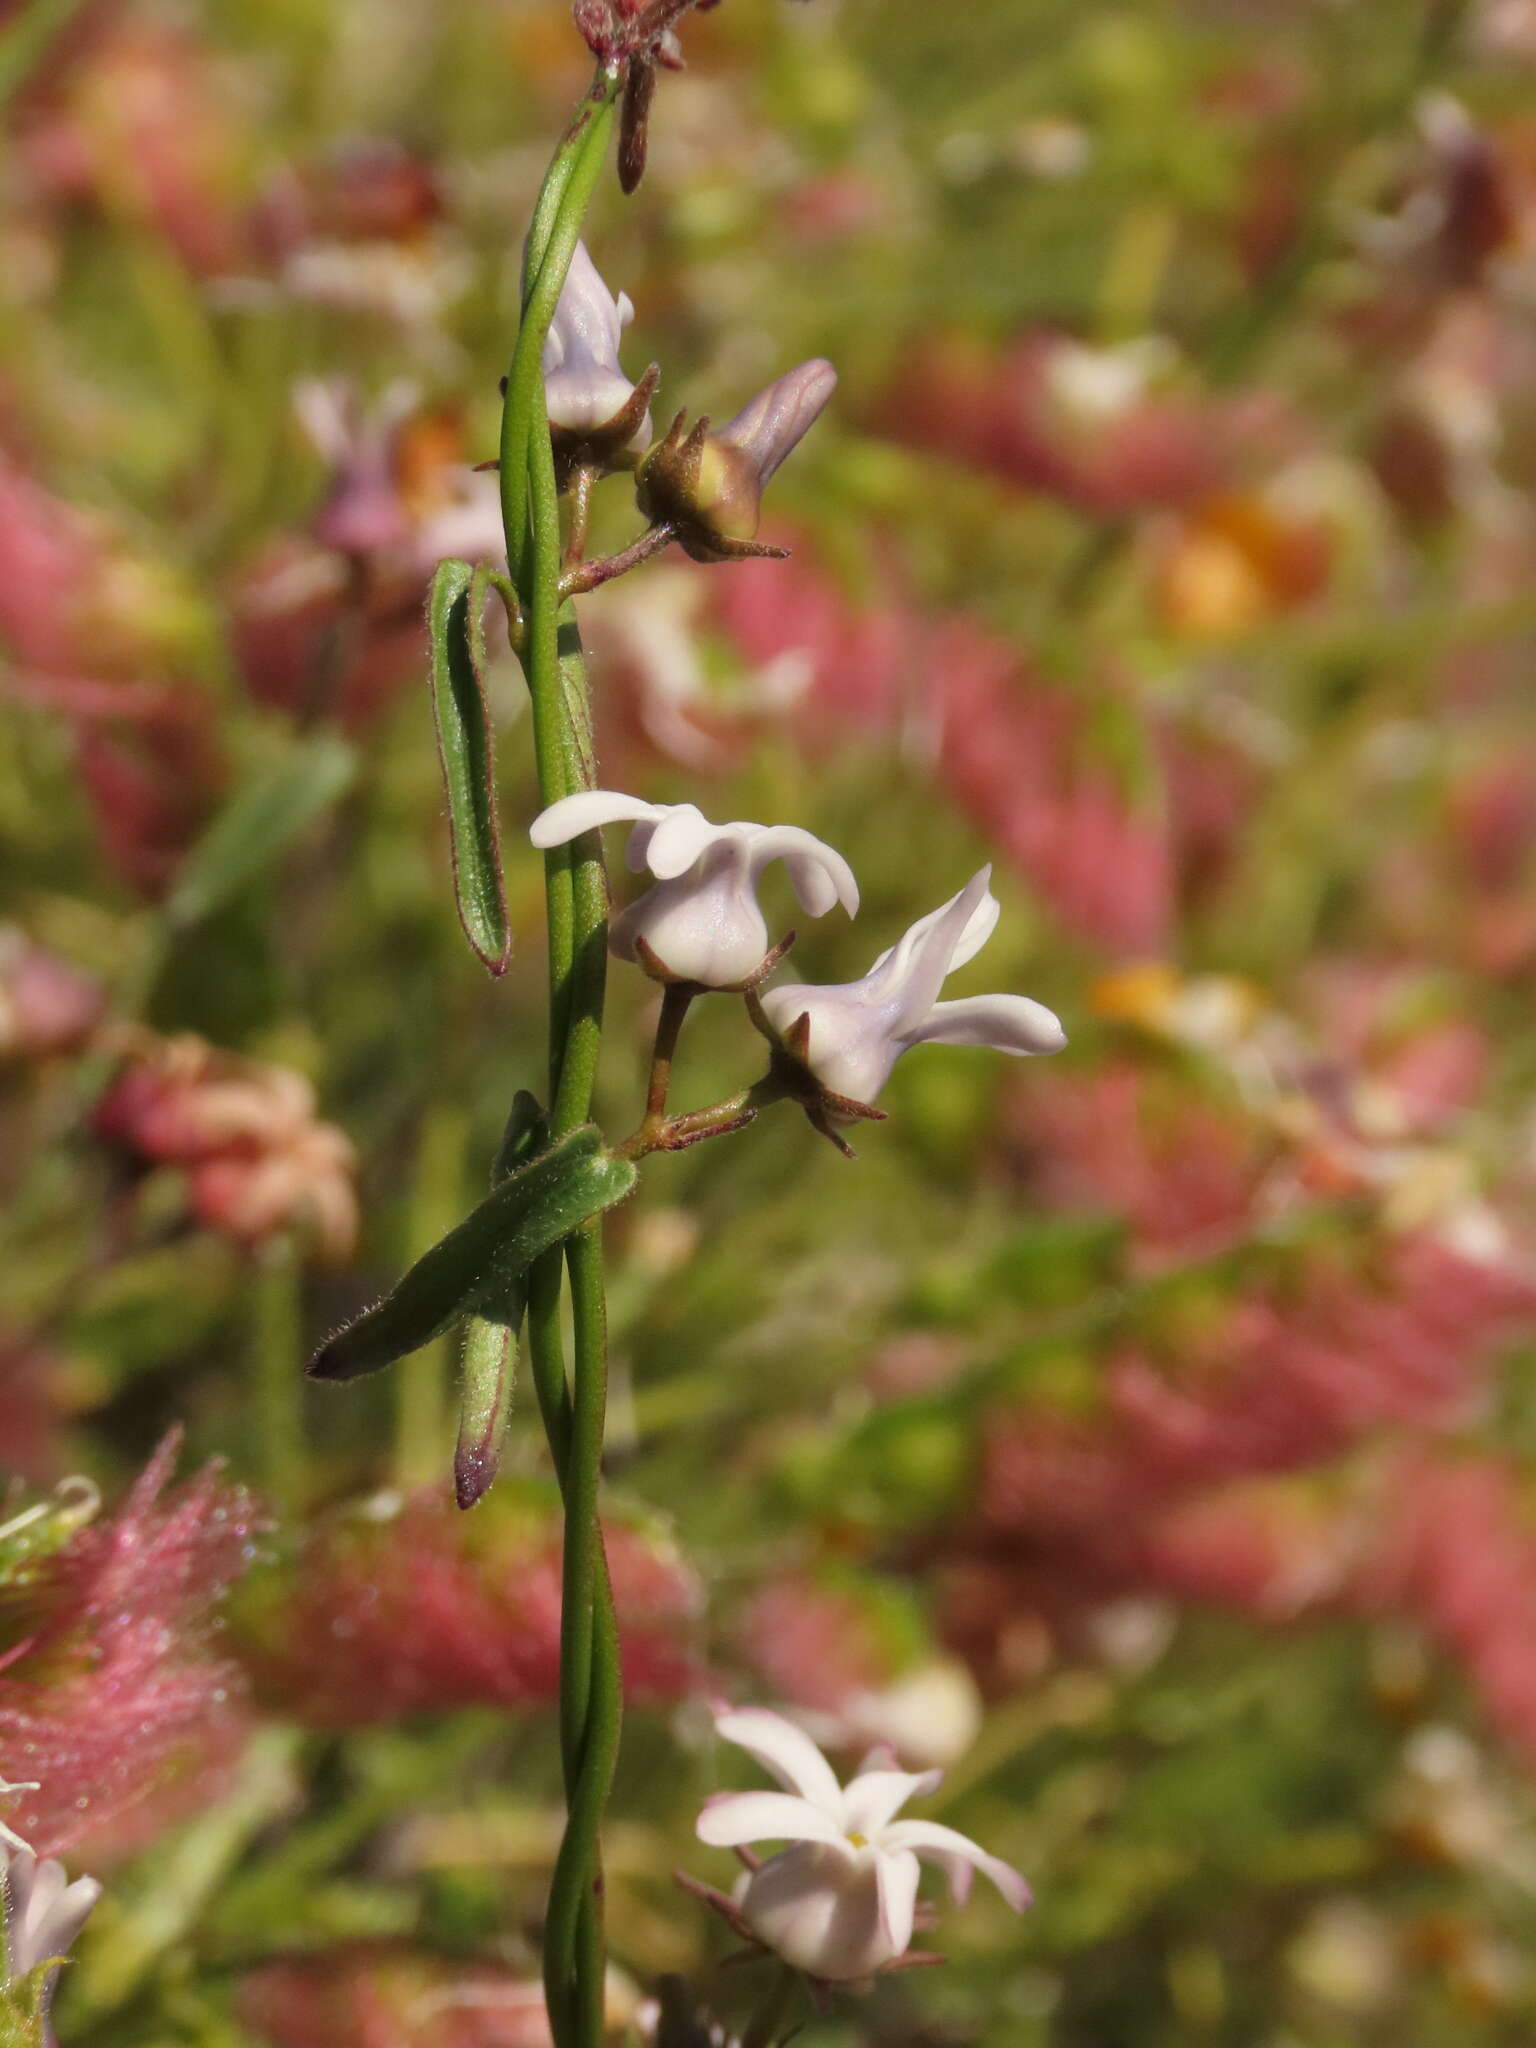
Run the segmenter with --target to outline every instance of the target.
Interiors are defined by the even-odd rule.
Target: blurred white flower
[[[632,407],[638,389],[620,367],[618,352],[622,330],[633,318],[633,306],[626,293],[613,298],[583,243],[578,240],[544,345],[542,361],[547,412],[552,426],[581,438],[601,432]],[[648,445],[651,435],[650,415],[643,403],[634,422],[625,416],[623,446],[638,455]]]
[[[844,1699],[835,1710],[798,1709],[796,1717],[817,1742],[848,1749],[886,1747],[909,1761],[927,1767],[951,1765],[971,1748],[982,1725],[982,1702],[969,1668],[953,1658],[938,1658],[904,1674],[881,1689],[858,1692]]]
[[[764,868],[782,859],[800,904],[812,916],[823,916],[839,902],[852,917],[859,905],[857,884],[847,863],[831,848],[801,828],[744,822],[714,825],[693,805],[657,806],[618,792],[595,790],[569,796],[548,807],[534,821],[529,834],[534,846],[549,849],[609,823],[634,820],[626,857],[632,871],[649,871],[657,883],[614,921],[609,944],[616,957],[644,965],[664,979],[720,989],[740,988],[761,969],[769,950],[768,930],[755,893]]]
[[[865,1980],[905,1956],[912,1938],[921,1856],[943,1867],[957,1902],[967,1897],[972,1870],[981,1870],[1017,1912],[1030,1904],[1030,1890],[1019,1873],[955,1830],[933,1822],[895,1818],[910,1797],[933,1790],[943,1774],[866,1769],[842,1787],[814,1742],[791,1722],[765,1709],[724,1710],[715,1717],[717,1734],[747,1750],[785,1790],[719,1795],[707,1803],[696,1825],[699,1838],[712,1846],[734,1848],[766,1839],[792,1844],[751,1872],[736,1895],[736,1912],[756,1938],[795,1968],[828,1982]]]
[[[861,1105],[873,1102],[901,1054],[920,1042],[983,1046],[1017,1056],[1053,1054],[1067,1043],[1059,1020],[1041,1004],[1022,996],[997,993],[942,1003],[936,999],[947,975],[976,956],[996,926],[1000,908],[988,887],[991,869],[985,867],[951,900],[913,925],[895,947],[880,956],[860,982],[822,987],[787,983],[761,996],[762,1010],[778,1035],[828,1093]]]

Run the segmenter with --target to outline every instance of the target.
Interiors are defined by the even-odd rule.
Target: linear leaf
[[[433,580],[428,606],[433,713],[449,814],[455,893],[460,921],[470,946],[494,976],[504,972],[513,950],[502,873],[495,784],[493,732],[484,693],[478,613],[483,602],[483,584],[466,561],[448,560],[440,563]]]
[[[166,918],[177,927],[199,923],[275,862],[293,840],[347,788],[355,771],[354,750],[335,735],[318,735],[295,745],[283,762],[260,773],[235,794],[188,855],[166,904]]]
[[[475,1314],[467,1320],[461,1366],[461,1418],[454,1463],[455,1492],[459,1508],[467,1510],[482,1498],[497,1476],[512,1410],[518,1340],[526,1282],[520,1279],[509,1288],[498,1307],[506,1320],[493,1321]],[[509,1313],[516,1302],[516,1323]]]
[[[479,1309],[488,1321],[509,1322],[514,1306],[510,1291],[534,1259],[632,1191],[637,1175],[633,1163],[607,1154],[595,1126],[583,1126],[499,1183],[486,1200],[410,1269],[388,1296],[335,1334],[315,1354],[306,1370],[315,1379],[344,1380],[378,1370],[432,1340],[462,1317]]]
[[[461,1413],[454,1468],[456,1498],[461,1509],[471,1508],[487,1492],[497,1476],[512,1410],[520,1328],[526,1305],[527,1275],[519,1275],[495,1304],[496,1316],[472,1314],[466,1323],[461,1364]],[[548,1119],[534,1095],[521,1089],[516,1095],[490,1172],[492,1189],[548,1146]]]

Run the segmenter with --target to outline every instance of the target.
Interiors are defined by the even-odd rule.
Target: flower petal
[[[751,844],[751,871],[754,878],[774,859],[783,860],[799,903],[810,914],[819,918],[840,902],[850,917],[857,915],[860,897],[856,880],[846,860],[832,848],[802,828],[791,826],[762,828]]]
[[[908,1034],[909,1042],[932,1042],[988,1048],[1017,1056],[1054,1054],[1066,1045],[1066,1035],[1057,1017],[1044,1006],[1022,995],[992,994],[935,1004],[924,1021]]]
[[[728,1709],[715,1716],[716,1733],[723,1739],[743,1748],[788,1790],[808,1800],[840,1824],[842,1808],[842,1792],[835,1775],[818,1748],[802,1730],[783,1717],[765,1708]]]
[[[872,999],[883,1003],[899,996],[900,1009],[889,1025],[892,1037],[909,1038],[934,1005],[947,974],[973,957],[994,930],[1001,909],[989,891],[990,865],[979,871],[960,893],[910,927],[897,944],[878,958],[863,982]]]
[[[905,1954],[911,1942],[920,1871],[918,1856],[908,1851],[901,1851],[894,1854],[876,1853],[876,1875],[881,1929],[890,1945],[893,1959]]]
[[[534,820],[529,830],[530,841],[535,847],[545,849],[564,844],[586,832],[614,822],[660,819],[665,809],[619,792],[599,789],[579,792],[561,799],[546,808]]]
[[[1021,1874],[954,1829],[926,1820],[897,1821],[883,1832],[880,1843],[882,1853],[907,1849],[932,1858],[944,1868],[956,1901],[963,1901],[968,1893],[971,1868],[987,1876],[1015,1911],[1023,1911],[1032,1901],[1031,1890]]]
[[[718,431],[717,439],[743,450],[753,463],[759,484],[765,484],[817,419],[830,398],[838,380],[836,370],[826,359],[813,359],[795,367],[759,393]]]
[[[943,1772],[935,1770],[917,1774],[887,1769],[878,1769],[860,1773],[843,1790],[843,1821],[847,1832],[862,1834],[871,1841],[883,1831],[909,1799],[932,1792],[942,1781]]]
[[[738,832],[740,827],[714,825],[692,803],[668,807],[649,836],[645,852],[645,864],[658,880],[671,880],[685,874],[714,842]]]
[[[846,1840],[835,1820],[816,1803],[782,1792],[761,1791],[718,1794],[705,1803],[695,1827],[699,1839],[715,1847],[732,1847],[760,1841],[810,1841],[842,1845]]]

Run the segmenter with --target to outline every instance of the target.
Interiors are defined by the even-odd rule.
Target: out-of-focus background
[[[702,1703],[721,1693],[792,1707],[845,1760],[882,1738],[950,1773],[930,1810],[1021,1866],[1039,1898],[1022,1923],[988,1895],[942,1921],[947,1968],[891,1981],[801,2037],[816,2048],[1479,2048],[1529,2042],[1536,2019],[1536,1316],[1533,972],[1536,968],[1536,5],[1530,0],[731,1],[684,24],[687,72],[662,78],[642,191],[599,190],[589,243],[636,308],[625,365],[662,364],[661,401],[723,415],[802,356],[839,364],[835,405],[772,487],[787,563],[703,569],[671,556],[587,604],[607,784],[819,831],[856,863],[866,908],[802,931],[800,978],[846,979],[988,859],[1006,914],[964,987],[1026,989],[1062,1014],[1071,1049],[1040,1064],[928,1048],[902,1063],[850,1166],[784,1109],[743,1136],[660,1161],[615,1222],[611,1541],[633,1700],[609,1843],[614,2021],[669,1967],[739,2011],[753,1975],[710,1977],[727,1944],[668,1874],[730,1875],[690,1825],[719,1768]],[[530,1399],[495,1493],[467,1518],[450,1505],[451,1351],[340,1392],[299,1388],[303,1353],[476,1200],[511,1089],[539,1082],[543,937],[526,711],[509,655],[494,673],[516,960],[493,986],[455,926],[420,611],[437,556],[496,551],[492,451],[524,220],[588,59],[558,0],[10,0],[0,15],[0,1231],[0,1777],[35,1781],[0,1816],[107,1887],[55,2010],[67,2048],[531,2048],[536,1928],[556,1832],[557,1529]],[[616,969],[601,1110],[615,1131],[633,1122],[654,1011],[648,984]],[[716,1001],[690,1026],[678,1097],[707,1102],[759,1071],[740,1008]],[[636,529],[622,480],[600,495],[601,539]]]

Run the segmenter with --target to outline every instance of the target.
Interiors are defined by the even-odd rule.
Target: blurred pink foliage
[[[1146,388],[1142,379],[1096,377],[1095,367],[1110,362],[1110,351],[1089,351],[1062,333],[1040,330],[1020,335],[1000,353],[971,336],[956,334],[927,339],[904,367],[887,407],[887,419],[898,437],[1085,512],[1108,516],[1196,504],[1222,487],[1248,462],[1260,459],[1284,443],[1290,430],[1280,401],[1268,392],[1213,398],[1181,391]]]
[[[1434,1432],[1472,1422],[1488,1400],[1499,1348],[1536,1328],[1536,1284],[1470,1258],[1419,1232],[1383,1247],[1372,1270],[1356,1270],[1334,1253],[1308,1252],[1281,1281],[1255,1287],[1201,1320],[1182,1320],[1168,1342],[1177,1366],[1145,1347],[1124,1347],[1108,1361],[1099,1409],[1074,1417],[1035,1404],[994,1422],[986,1447],[978,1515],[952,1583],[950,1630],[985,1670],[1005,1668],[1008,1633],[1026,1623],[1063,1643],[1077,1640],[1096,1605],[1131,1594],[1172,1593],[1238,1607],[1261,1618],[1289,1614],[1348,1583],[1358,1545],[1318,1474],[1383,1427]],[[1281,1475],[1300,1475],[1292,1486],[1260,1483]]]
[[[1064,929],[1121,956],[1160,952],[1167,944],[1177,898],[1207,887],[1224,873],[1257,787],[1258,767],[1229,743],[1153,721],[1126,702],[1114,705],[1139,768],[1134,789],[1079,700],[1031,668],[1013,645],[962,614],[935,623],[901,595],[898,564],[876,561],[871,587],[856,598],[818,558],[810,538],[794,535],[798,546],[788,565],[742,564],[725,567],[710,583],[714,618],[748,663],[762,676],[789,666],[779,701],[747,719],[706,703],[697,709],[700,727],[716,743],[744,740],[769,719],[785,724],[809,747],[878,733],[933,755],[939,784],[1036,891]]]
[[[17,929],[0,925],[0,1057],[38,1058],[78,1051],[90,1037],[101,1018],[105,1000],[100,984],[45,948],[33,944]]]
[[[557,1700],[561,1569],[558,1524],[551,1514],[509,1499],[505,1486],[467,1517],[437,1493],[415,1495],[378,1520],[355,1514],[307,1535],[282,1594],[242,1621],[246,1657],[264,1695],[314,1726],[349,1727],[467,1706],[545,1707]],[[701,1593],[689,1569],[666,1545],[616,1522],[604,1530],[621,1635],[627,1696],[637,1705],[687,1698],[703,1683],[696,1635]]]
[[[238,2001],[241,2023],[268,2048],[550,2048],[551,2039],[541,1984],[490,1965],[465,1966],[454,1973],[403,1952],[362,1945],[333,1951],[320,1960],[271,1963],[245,1980]]]
[[[849,1590],[820,1586],[808,1575],[789,1572],[765,1584],[745,1603],[736,1632],[744,1657],[762,1679],[770,1696],[801,1707],[835,1712],[857,1696],[877,1691],[895,1675],[895,1661],[868,1607]]]
[[[1378,1556],[1362,1587],[1366,1603],[1408,1612],[1463,1666],[1492,1723],[1531,1762],[1536,1760],[1536,1524],[1519,1466],[1505,1455],[1414,1451],[1403,1456],[1394,1475],[1391,1508]]]
[[[1029,1191],[1054,1210],[1097,1210],[1123,1218],[1131,1234],[1136,1262],[1141,1266],[1213,1253],[1246,1232],[1279,1147],[1262,1127],[1225,1106],[1182,1089],[1160,1087],[1145,1068],[1120,1059],[1087,1074],[1055,1074],[1049,1088],[1017,1089],[1012,1098],[1008,1137]]]
[[[166,1492],[180,1443],[175,1433],[165,1440],[115,1513],[85,1527],[5,1598],[4,1619],[11,1646],[0,1660],[0,1776],[14,1782],[37,1780],[41,1788],[7,1804],[6,1820],[43,1854],[55,1855],[88,1841],[92,1856],[127,1851],[214,1797],[250,1726],[239,1669],[212,1651],[210,1637],[216,1610],[229,1585],[246,1569],[265,1522],[252,1497],[210,1467],[180,1488]]]
[[[0,1324],[0,1471],[33,1479],[56,1477],[61,1461],[59,1390],[63,1363],[44,1344],[25,1332]]]

